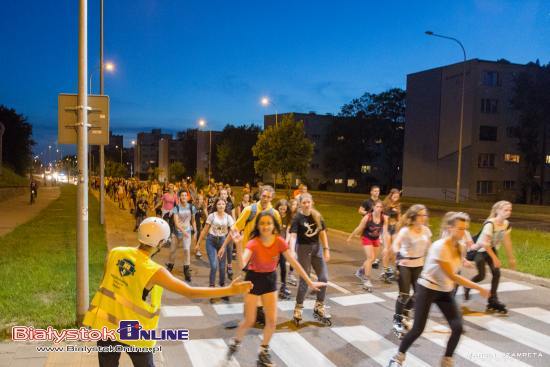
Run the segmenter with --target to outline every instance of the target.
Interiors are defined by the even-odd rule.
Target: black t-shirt
[[[217,199],[218,198],[217,195],[212,195],[208,194],[207,197],[207,210],[209,214],[217,209],[214,208],[215,202]]]
[[[319,243],[319,232],[326,229],[326,227],[323,219],[321,217],[321,228],[319,229],[312,215],[306,216],[299,212],[294,217],[291,224],[290,233],[297,233],[297,244],[315,244]]]
[[[367,213],[372,211],[374,205],[374,201],[373,199],[369,197],[367,200],[363,201],[364,202],[360,205],[366,210]]]

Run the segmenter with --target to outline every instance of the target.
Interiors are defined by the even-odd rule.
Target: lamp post
[[[437,37],[450,40],[455,42],[461,47],[463,54],[462,84],[461,97],[460,119],[459,130],[458,155],[457,173],[456,184],[456,198],[455,202],[459,203],[460,201],[461,177],[462,159],[463,131],[464,115],[464,104],[465,86],[466,66],[466,62],[467,58],[465,49],[463,45],[458,39],[451,37],[435,33],[431,31],[426,31],[425,34],[431,36]]]
[[[103,68],[102,69],[101,65],[90,71],[89,76],[89,92],[90,96],[92,93],[92,85],[93,73],[96,71],[100,71],[100,75],[103,71],[103,70],[107,70],[109,72],[114,72],[115,68],[114,64],[111,62],[107,62],[103,64]],[[103,78],[100,78],[100,89],[102,89],[103,83]],[[103,94],[100,90],[100,95],[104,95]]]
[[[275,124],[277,127],[278,123],[278,118],[277,107],[274,102],[267,97],[262,97],[261,102],[261,104],[265,107],[269,107],[267,106],[272,105],[275,109],[275,117],[276,119]]]
[[[120,149],[120,162],[121,166],[123,163],[123,158],[122,160],[123,153],[123,149],[121,145],[120,148],[117,144],[115,147],[116,149]]]
[[[209,144],[208,163],[208,181],[210,184],[211,174],[211,151],[212,135],[212,131],[213,130],[209,129]],[[204,119],[200,119],[198,122],[199,127],[203,128],[206,126],[206,122]]]

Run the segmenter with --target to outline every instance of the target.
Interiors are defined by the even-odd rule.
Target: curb
[[[501,269],[501,273],[505,276],[512,279],[526,282],[543,287],[550,288],[550,279],[537,276],[530,274],[517,271],[509,269]],[[328,231],[331,232],[337,233],[342,235],[349,236],[350,233],[332,228],[328,228]]]

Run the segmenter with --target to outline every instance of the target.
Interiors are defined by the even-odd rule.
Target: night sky
[[[392,87],[405,87],[406,74],[459,61],[462,57],[460,48],[452,42],[424,35],[425,29],[456,37],[462,41],[470,58],[494,60],[504,58],[516,63],[524,63],[538,59],[543,63],[550,63],[550,1],[504,1],[500,0],[436,1],[394,1],[388,4],[378,1],[315,0],[241,1],[105,0],[105,61],[112,61],[116,66],[114,74],[106,74],[105,92],[111,97],[111,128],[115,133],[124,134],[126,146],[137,132],[157,127],[173,132],[196,126],[198,118],[205,118],[212,129],[222,129],[225,124],[262,124],[264,113],[275,113],[275,107],[262,107],[259,102],[262,95],[271,96],[279,111],[337,113],[342,105],[365,92],[380,92]],[[27,116],[34,127],[35,153],[43,151],[48,144],[55,144],[57,133],[57,94],[77,92],[78,21],[78,1],[60,0],[46,1],[2,1],[0,28],[0,102]],[[93,89],[99,93],[99,0],[89,0],[89,71],[93,71]]]

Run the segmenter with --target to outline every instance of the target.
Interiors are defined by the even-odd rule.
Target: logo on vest
[[[139,321],[137,320],[123,320],[119,322],[119,329],[117,330],[120,340],[189,340],[189,329],[172,329],[150,330],[144,330]]]
[[[131,261],[127,259],[122,259],[117,262],[118,270],[119,268],[119,273],[123,276],[134,275],[135,271],[135,264]]]

